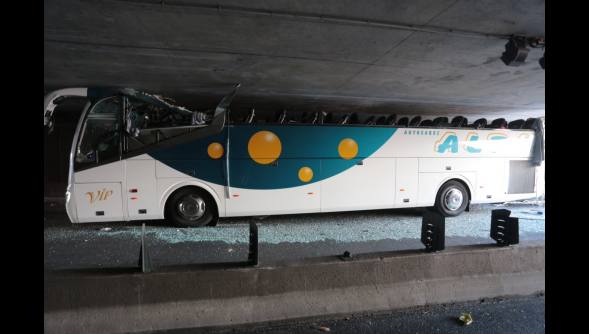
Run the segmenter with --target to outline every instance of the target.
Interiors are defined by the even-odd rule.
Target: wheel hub
[[[444,203],[447,208],[452,211],[454,211],[458,210],[461,206],[463,202],[463,196],[462,192],[458,189],[454,188],[451,188],[446,194],[444,198]]]
[[[206,208],[205,201],[201,198],[195,195],[187,195],[178,203],[177,208],[180,215],[184,218],[190,220],[196,220],[200,218],[204,215]]]

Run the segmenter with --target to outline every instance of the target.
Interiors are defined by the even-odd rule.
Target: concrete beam
[[[243,99],[261,104],[273,104],[278,109],[308,111],[322,105],[329,111],[341,105],[363,112],[367,103],[398,114],[409,112],[445,115],[460,107],[462,114],[500,114],[502,118],[515,113],[533,113],[535,117],[544,115],[545,74],[538,63],[544,52],[540,49],[531,50],[526,63],[519,67],[506,67],[500,59],[506,41],[483,36],[519,34],[534,36],[544,36],[544,2],[535,0],[486,2],[443,0],[374,0],[369,5],[356,1],[247,1],[168,0],[162,3],[146,0],[47,0],[44,14],[44,83],[47,90],[66,87],[103,86],[130,87],[175,97],[179,95],[218,95],[239,81],[243,85],[232,107],[248,108]],[[484,37],[463,36],[460,31],[473,32]],[[454,33],[431,32],[450,30]],[[407,103],[414,105],[408,112]]]
[[[333,314],[383,310],[511,295],[524,295],[544,291],[544,268],[545,247],[543,242],[501,248],[491,245],[452,247],[441,253],[427,254],[420,251],[409,251],[358,256],[351,261],[341,262],[334,257],[309,260],[300,263],[274,267],[219,269],[200,269],[158,272],[147,274],[82,274],[47,274],[45,280],[45,329],[47,333],[78,333],[121,332],[229,325]]]

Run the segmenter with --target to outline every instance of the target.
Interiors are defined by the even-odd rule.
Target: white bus
[[[317,112],[305,118],[289,120],[285,112],[270,120],[257,121],[254,111],[240,121],[230,121],[228,107],[237,89],[237,85],[234,91],[222,100],[215,110],[199,112],[175,105],[171,100],[131,89],[74,88],[58,90],[45,96],[44,125],[52,127],[55,106],[67,97],[83,97],[88,100],[79,120],[71,147],[66,203],[67,213],[72,223],[166,219],[179,226],[197,226],[214,225],[219,217],[270,215],[416,207],[434,207],[445,216],[455,216],[468,209],[470,203],[488,203],[533,198],[536,194],[536,168],[543,159],[542,129],[538,120],[532,119],[505,127],[505,121],[493,124],[503,128],[492,128],[479,121],[471,126],[458,117],[449,125],[442,117],[435,121],[397,120],[394,115],[359,121],[348,115],[344,117]]]

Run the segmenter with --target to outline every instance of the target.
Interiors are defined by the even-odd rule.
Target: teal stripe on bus
[[[372,155],[395,133],[396,128],[379,127],[321,126],[238,125],[228,128],[231,133],[230,162],[230,184],[234,187],[250,189],[277,189],[293,187],[320,181],[338,174],[356,165],[359,161]],[[149,153],[155,159],[183,173],[215,184],[226,185],[225,167],[227,127],[223,132],[214,136],[199,139],[169,148],[155,150]],[[280,144],[280,155],[272,163],[262,164],[253,160],[247,147],[250,139],[261,131],[271,132],[274,142],[278,137]],[[352,139],[357,145],[357,154],[349,159],[342,158],[338,150],[341,140]],[[210,143],[220,143],[225,150],[222,159],[211,159],[206,151]],[[303,181],[299,176],[300,169],[306,167],[307,177],[312,170],[312,179]],[[268,160],[273,160],[271,156],[262,156]]]

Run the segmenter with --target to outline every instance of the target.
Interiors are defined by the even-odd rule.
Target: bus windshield
[[[121,121],[122,99],[117,96],[100,100],[89,113],[83,129],[76,155],[76,162],[84,164],[96,164],[101,161],[114,159],[119,157],[120,149],[120,137]]]

